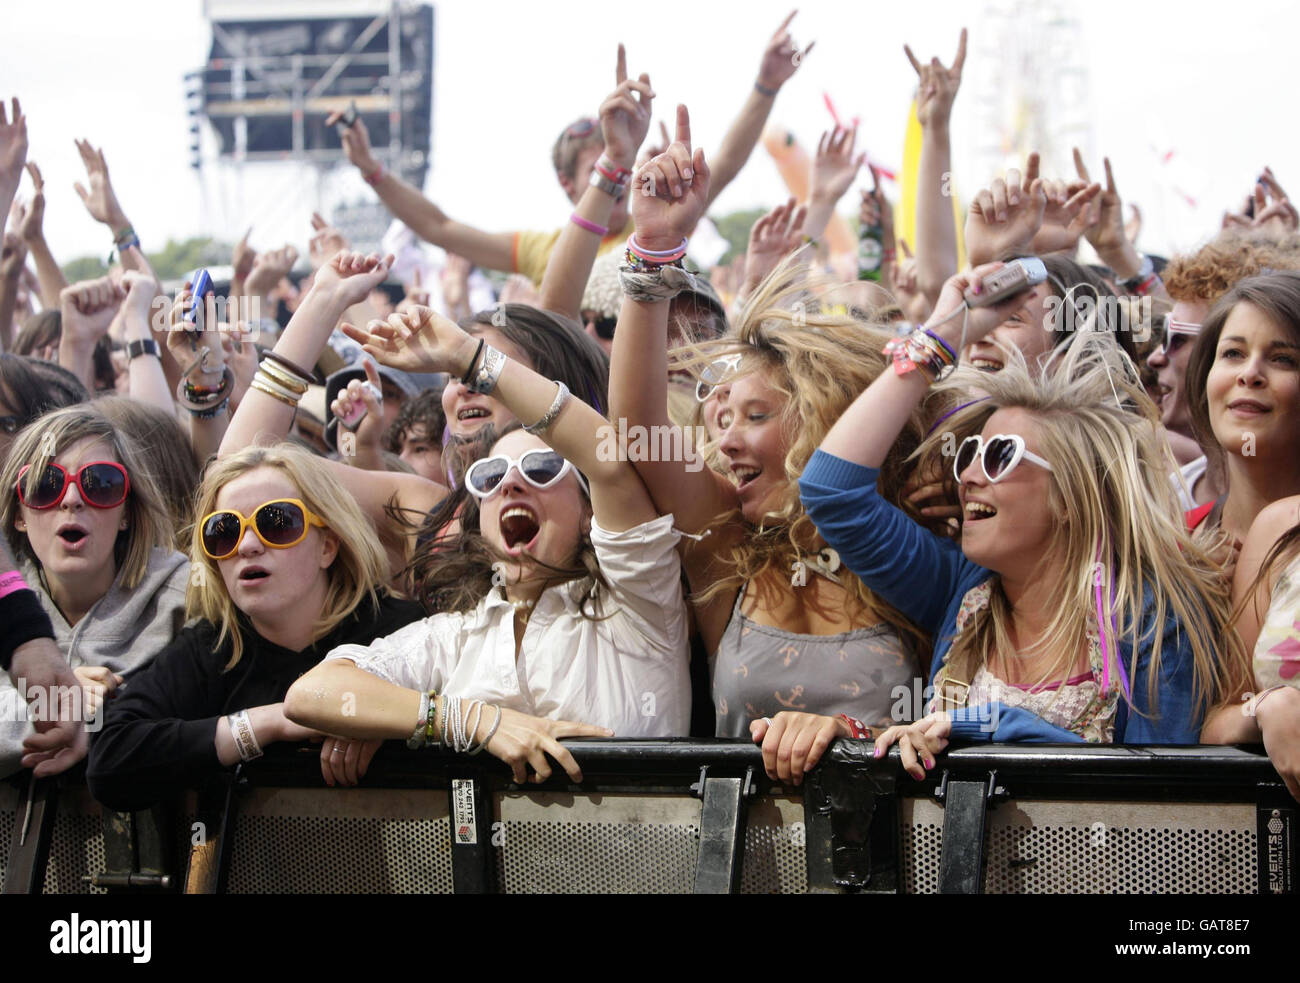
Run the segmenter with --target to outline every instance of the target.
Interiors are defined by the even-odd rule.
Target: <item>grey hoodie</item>
[[[107,592],[75,626],[70,626],[45,589],[43,579],[27,559],[21,565],[26,582],[35,590],[54,627],[54,639],[72,667],[104,666],[121,675],[142,667],[173,640],[185,623],[185,595],[190,572],[189,560],[184,554],[153,548],[143,580],[131,591],[121,586],[121,571]],[[0,778],[21,770],[22,741],[31,731],[31,724],[26,720],[26,702],[7,677],[0,673]]]

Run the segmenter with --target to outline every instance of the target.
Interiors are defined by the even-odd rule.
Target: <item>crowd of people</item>
[[[394,256],[353,251],[340,230],[315,217],[304,273],[294,246],[257,252],[241,240],[226,283],[197,270],[175,297],[165,297],[111,181],[104,154],[82,141],[84,207],[111,232],[118,262],[104,278],[69,285],[42,237],[45,194],[18,99],[0,110],[0,205],[8,214],[0,272],[0,655],[11,680],[0,692],[0,772],[59,773],[85,758],[90,791],[111,808],[140,808],[281,741],[318,740],[325,783],[356,785],[385,739],[500,757],[520,782],[583,777],[563,738],[713,736],[753,739],[773,780],[798,785],[835,739],[871,741],[922,779],[951,740],[1156,745],[1262,743],[1289,790],[1300,800],[1300,216],[1267,167],[1241,210],[1170,258],[1144,252],[1108,160],[1098,182],[1076,151],[1074,175],[1044,175],[1036,153],[973,196],[965,220],[966,269],[958,269],[949,124],[965,61],[966,32],[953,62],[911,60],[921,134],[914,243],[895,239],[893,208],[847,127],[820,140],[805,201],[780,201],[755,225],[738,264],[702,271],[686,258],[697,224],[750,157],[783,86],[804,60],[786,19],[767,44],[740,112],[708,158],[695,143],[686,105],[648,146],[655,92],[649,74],[632,77],[620,45],[612,92],[556,138],[551,162],[574,211],[557,231],[486,233],[449,215],[380,162],[362,121],[335,115],[346,156],[396,219],[449,255],[439,288],[394,280]],[[829,247],[844,195],[871,172],[856,209],[862,246],[855,257]],[[472,310],[474,267],[514,274],[492,305]],[[25,167],[35,194],[16,196]]]

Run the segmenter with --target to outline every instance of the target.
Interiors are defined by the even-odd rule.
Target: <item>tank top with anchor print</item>
[[[756,623],[741,612],[745,590],[742,586],[716,653],[710,661],[717,737],[749,737],[749,722],[787,710],[835,716],[843,712],[873,728],[913,719],[914,657],[893,627],[881,624],[832,635],[803,635]],[[900,707],[900,720],[891,719],[894,706]]]

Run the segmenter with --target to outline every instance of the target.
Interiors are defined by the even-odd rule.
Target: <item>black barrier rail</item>
[[[585,865],[623,863],[631,872],[609,880],[609,890],[692,890],[700,894],[783,888],[813,892],[1158,891],[1294,893],[1296,881],[1296,804],[1259,750],[1215,747],[1142,748],[987,744],[948,751],[923,782],[903,772],[896,752],[875,760],[870,743],[838,740],[800,788],[784,787],[765,776],[760,749],[743,740],[566,740],[585,777],[575,785],[559,772],[544,784],[516,785],[506,765],[486,755],[472,758],[388,743],[376,755],[358,793],[322,789],[318,745],[278,746],[199,793],[195,808],[171,830],[165,811],[103,815],[105,870],[88,872],[96,886],[111,890],[184,890],[220,894],[230,885],[232,866],[271,866],[259,876],[273,883],[279,847],[248,840],[240,812],[264,796],[275,819],[278,794],[309,795],[292,822],[329,824],[325,811],[348,796],[389,795],[388,804],[408,798],[403,816],[419,835],[395,855],[374,844],[351,851],[357,864],[420,868],[423,881],[397,870],[389,888],[480,893],[507,890],[577,889],[562,869],[580,854]],[[39,782],[18,799],[5,880],[8,892],[40,891],[56,827],[54,816],[67,780]],[[185,842],[190,831],[188,871],[168,870],[167,845]],[[523,845],[511,844],[514,869],[506,861],[505,827],[523,830]],[[784,864],[782,877],[756,878],[755,861]],[[574,847],[565,838],[603,836],[607,857],[599,844]],[[657,878],[658,866],[682,871],[677,881]],[[349,834],[342,826],[333,835],[346,856]],[[525,806],[534,810],[525,820],[504,819]],[[656,839],[639,836],[653,827],[664,834]],[[627,856],[647,852],[639,868]],[[661,803],[660,811],[625,804]]]

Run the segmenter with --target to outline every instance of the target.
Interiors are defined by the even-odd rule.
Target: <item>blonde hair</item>
[[[834,285],[827,279],[808,279],[806,268],[788,258],[758,287],[723,338],[674,349],[669,363],[699,372],[699,368],[727,355],[741,356],[732,380],[756,372],[786,398],[780,421],[789,443],[784,460],[785,482],[779,500],[754,529],[721,557],[727,572],[699,595],[705,600],[721,591],[753,581],[776,569],[786,575],[803,556],[817,553],[825,543],[799,501],[798,478],[834,422],[889,364],[882,350],[892,334],[883,324],[859,319],[848,313],[833,313],[825,301]],[[923,434],[919,412],[913,414],[880,473],[881,494],[896,503],[905,481],[904,461],[919,443]],[[839,573],[850,598],[868,616],[900,627],[921,641],[920,632],[847,570]],[[700,447],[709,465],[723,474],[728,470],[713,439]],[[717,521],[740,522],[735,511]]]
[[[388,565],[373,526],[351,494],[341,484],[322,459],[285,441],[276,445],[249,447],[211,463],[197,494],[191,551],[194,566],[203,568],[204,576],[192,577],[187,596],[187,614],[211,621],[220,630],[214,648],[219,648],[228,637],[233,649],[227,670],[237,664],[242,655],[242,639],[236,625],[237,609],[228,593],[216,562],[202,552],[201,519],[217,509],[218,492],[231,481],[260,467],[281,471],[298,489],[298,498],[324,521],[339,543],[338,554],[327,570],[328,586],[325,600],[312,632],[313,643],[331,631],[364,601],[378,602],[377,588],[387,580]]]
[[[109,445],[112,455],[127,471],[130,487],[124,504],[127,528],[119,533],[114,552],[115,565],[119,570],[123,587],[129,590],[137,586],[145,576],[153,547],[172,551],[173,529],[155,477],[147,468],[144,455],[136,445],[115,427],[112,421],[91,404],[78,404],[45,414],[21,431],[9,449],[0,478],[3,488],[7,489],[0,512],[0,522],[15,554],[27,555],[40,570],[40,563],[26,536],[18,531],[15,524],[21,513],[16,491],[20,470],[29,465],[26,491],[30,491],[51,460],[77,442],[90,437]]]
[[[1019,352],[1012,352],[1004,370],[991,374],[961,369],[943,387],[982,391],[988,398],[955,413],[947,422],[949,433],[933,434],[921,451],[924,455],[955,434],[978,433],[997,409],[1018,408],[1033,414],[1039,453],[1051,464],[1049,503],[1058,520],[1034,578],[1051,578],[1061,602],[1038,648],[1061,653],[1042,678],[1068,680],[1079,646],[1097,609],[1097,585],[1114,597],[1114,637],[1132,643],[1129,678],[1136,678],[1140,642],[1151,640],[1147,700],[1154,713],[1166,618],[1171,612],[1191,645],[1196,703],[1203,711],[1219,700],[1239,671],[1240,645],[1230,630],[1230,586],[1205,549],[1190,537],[1171,484],[1156,408],[1140,385],[1134,365],[1104,332],[1084,331],[1040,375],[1031,375]],[[993,652],[1015,652],[1008,631],[1013,611],[997,577],[988,604],[953,641],[943,674],[968,683]],[[1216,657],[1215,642],[1225,638],[1230,649],[1225,660]]]

